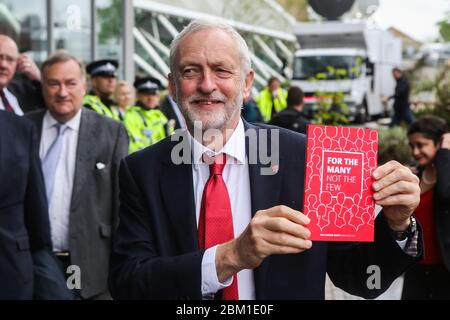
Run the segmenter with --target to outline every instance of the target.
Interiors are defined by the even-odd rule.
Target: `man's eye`
[[[187,69],[183,70],[182,75],[185,77],[192,77],[199,73],[194,69],[192,68]]]
[[[221,78],[227,78],[231,76],[233,74],[229,71],[224,69],[217,69],[216,72],[217,76]]]

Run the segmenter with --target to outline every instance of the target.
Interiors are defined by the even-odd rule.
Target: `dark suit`
[[[446,268],[450,273],[450,218],[449,220],[450,212],[450,149],[439,149],[436,155],[435,162],[437,173],[437,181],[434,192],[435,218],[435,223],[437,228],[440,251]]]
[[[8,84],[7,88],[17,99],[21,109],[26,114],[35,110],[41,109],[45,109],[45,103],[41,91],[41,83],[38,81],[31,81],[27,79],[22,80],[13,80]]]
[[[79,266],[81,270],[81,297],[90,298],[107,291],[107,277],[111,244],[111,235],[118,223],[117,219],[119,206],[118,193],[118,171],[120,160],[127,155],[128,147],[128,140],[126,132],[122,124],[102,116],[88,109],[82,109],[76,157],[76,164],[71,202],[69,224],[69,246],[72,264]],[[45,111],[39,111],[28,115],[42,132],[42,124]],[[99,168],[97,164],[104,164],[105,168]]]
[[[119,177],[121,194],[120,224],[114,239],[109,282],[113,297],[119,299],[201,299],[201,264],[204,251],[198,248],[196,220],[193,187],[192,166],[188,164],[176,165],[171,161],[171,152],[176,143],[167,139],[155,145],[129,156],[122,161]],[[392,237],[383,216],[376,220],[376,239],[375,243],[338,245],[315,241],[311,250],[295,255],[272,255],[254,270],[256,299],[324,299],[325,275],[327,271],[335,284],[351,293],[367,297],[374,297],[386,290],[391,282],[403,272],[415,259],[405,254]],[[249,164],[252,213],[281,204],[301,211],[303,205],[305,149],[305,136],[280,128],[280,153],[279,172],[274,175],[260,175],[261,164]],[[382,271],[381,280],[382,290],[370,290],[366,287],[367,269],[371,265],[378,265]],[[245,130],[256,130],[259,136],[261,128],[275,128],[263,125],[256,126],[244,122]],[[254,153],[258,144],[246,142],[247,156]]]
[[[169,97],[166,97],[159,107],[159,108],[170,121],[171,119],[175,121],[175,125],[174,129],[180,129],[181,127],[181,125],[176,113],[175,112],[171,103],[169,100]]]
[[[50,230],[45,189],[37,148],[37,136],[33,126],[29,121],[0,110],[0,299],[31,299],[33,295],[33,272],[32,253],[51,249]]]
[[[269,124],[277,126],[291,130],[300,133],[306,134],[307,129],[308,121],[302,111],[297,111],[297,110],[293,108],[287,108],[278,113],[270,120]]]
[[[410,91],[410,87],[409,83],[406,78],[402,77],[398,79],[397,78],[396,83],[395,92],[393,96],[389,97],[394,99],[394,103],[393,106],[394,112],[390,126],[398,125],[404,120],[409,126],[413,121],[413,116],[410,107],[409,97]]]
[[[450,221],[449,217],[450,211],[450,150],[446,149],[439,149],[435,157],[434,162],[436,169],[437,182],[434,187],[433,194],[433,212],[429,212],[433,217],[433,226],[428,226],[432,231],[434,226],[436,233],[434,243],[426,243],[432,252],[435,245],[442,260],[442,261],[431,263],[429,258],[427,263],[417,264],[405,273],[402,297],[403,300],[450,300]],[[423,168],[419,168],[419,177],[423,175]],[[431,252],[430,255],[433,256],[439,254]],[[426,242],[431,238],[424,237]]]

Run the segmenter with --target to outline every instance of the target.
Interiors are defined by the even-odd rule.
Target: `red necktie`
[[[2,101],[5,111],[12,113],[14,113],[14,111],[12,107],[7,99],[3,90],[4,89],[0,89],[0,97]]]
[[[205,249],[227,242],[234,239],[234,233],[231,206],[228,191],[222,175],[226,162],[226,156],[222,154],[214,158],[214,163],[210,165],[210,176],[204,188],[201,205],[198,232],[199,247]],[[223,290],[223,300],[239,300],[238,293],[237,275],[235,275],[231,285]]]

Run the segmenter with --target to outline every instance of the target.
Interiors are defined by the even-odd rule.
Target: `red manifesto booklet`
[[[304,212],[311,220],[308,227],[311,232],[310,240],[319,241],[346,241],[369,242],[374,241],[374,229],[375,207],[372,188],[373,181],[371,175],[377,166],[378,132],[371,129],[330,126],[309,125],[307,131],[307,145],[304,202]]]

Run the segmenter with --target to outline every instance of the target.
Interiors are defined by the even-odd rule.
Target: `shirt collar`
[[[82,108],[81,108],[72,119],[65,123],[66,126],[74,131],[79,131],[79,130],[81,119]],[[51,115],[51,114],[48,110],[47,111],[44,117],[43,124],[43,129],[48,129],[52,127],[59,122]]]
[[[206,147],[199,142],[189,133],[192,148],[193,162],[194,164],[198,164],[203,163],[202,157],[205,152],[211,156],[219,154],[226,154],[228,159],[232,158],[238,164],[244,164],[246,159],[245,140],[245,132],[243,122],[241,118],[236,128],[227,142],[220,151],[216,152]]]

